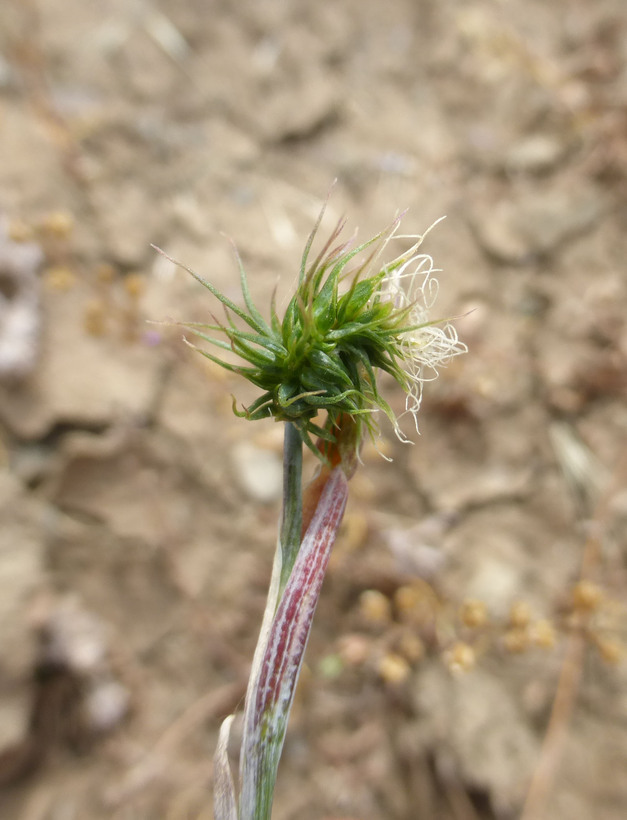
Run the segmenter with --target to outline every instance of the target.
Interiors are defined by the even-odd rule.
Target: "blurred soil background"
[[[627,675],[624,661],[627,492],[627,9],[623,0],[437,0],[343,0],[315,3],[304,0],[2,0],[0,21],[0,814],[8,820],[135,820],[211,818],[211,760],[220,721],[242,701],[270,571],[281,492],[281,425],[248,423],[231,415],[231,393],[246,404],[255,393],[184,347],[179,328],[146,320],[212,320],[212,296],[150,247],[153,242],[239,300],[238,273],[227,236],[235,238],[258,303],[265,305],[278,282],[279,302],[294,280],[304,243],[334,178],[325,231],[344,213],[362,238],[380,230],[405,208],[404,232],[419,233],[447,214],[423,246],[441,269],[438,314],[453,317],[469,350],[427,387],[415,446],[401,445],[385,427],[380,447],[393,462],[366,448],[320,603],[280,769],[275,820],[563,820],[617,820],[627,813]]]

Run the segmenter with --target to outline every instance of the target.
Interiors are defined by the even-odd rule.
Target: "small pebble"
[[[241,488],[251,499],[260,503],[270,503],[280,499],[282,492],[283,477],[282,462],[277,453],[269,450],[260,448],[248,442],[240,442],[233,448],[232,459],[235,469],[236,477]]]

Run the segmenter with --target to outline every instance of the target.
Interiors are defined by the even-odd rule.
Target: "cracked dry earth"
[[[620,820],[627,810],[627,673],[624,661],[627,488],[627,223],[627,11],[623,0],[336,1],[102,0],[3,0],[0,23],[0,814],[18,820],[211,818],[211,759],[221,718],[241,705],[272,561],[281,483],[280,425],[242,422],[231,414],[231,393],[246,405],[255,394],[187,350],[170,320],[205,320],[216,307],[210,296],[151,248],[151,242],[199,272],[237,301],[238,275],[225,234],[236,239],[258,304],[289,291],[303,245],[334,178],[326,228],[344,212],[363,238],[379,230],[404,208],[406,233],[419,233],[446,213],[424,246],[441,269],[439,311],[453,317],[469,349],[426,388],[416,445],[402,446],[385,428],[380,447],[393,463],[366,448],[320,602],[281,766],[274,815],[277,820],[542,820]]]

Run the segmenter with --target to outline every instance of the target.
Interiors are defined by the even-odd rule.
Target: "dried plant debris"
[[[39,645],[32,675],[33,680],[30,708],[24,737],[0,751],[0,787],[8,787],[34,774],[55,748],[62,747],[77,752],[84,751],[101,735],[114,729],[127,715],[130,707],[130,694],[126,686],[117,679],[111,667],[107,631],[104,623],[95,615],[87,610],[72,596],[48,605],[39,617],[38,634]]]
[[[11,237],[8,221],[3,217],[0,221],[0,379],[25,377],[31,372],[36,362],[41,321],[38,271],[43,260],[43,253],[37,243],[17,241]]]

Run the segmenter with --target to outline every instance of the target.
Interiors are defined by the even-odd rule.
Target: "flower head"
[[[250,419],[273,418],[294,423],[306,444],[319,455],[311,436],[333,443],[342,417],[351,416],[360,432],[365,427],[372,435],[377,429],[375,411],[382,410],[393,424],[398,436],[406,442],[393,411],[377,389],[378,371],[388,372],[407,392],[407,411],[415,417],[421,400],[423,382],[436,376],[438,367],[465,350],[450,322],[430,319],[429,312],[437,295],[437,281],[434,277],[431,257],[417,252],[423,237],[415,237],[411,248],[386,265],[379,262],[383,250],[396,233],[401,219],[396,219],[389,229],[356,247],[352,241],[339,241],[344,224],[341,220],[315,259],[310,261],[312,246],[322,218],[322,212],[304,250],[296,291],[280,319],[273,297],[268,321],[252,303],[244,270],[238,256],[244,307],[236,305],[209,282],[190,271],[225,307],[226,322],[185,324],[199,338],[213,346],[236,353],[246,364],[233,364],[202,348],[201,353],[224,368],[244,376],[262,391],[258,399],[241,411],[234,406],[235,413]],[[319,411],[327,411],[326,421],[318,423]],[[207,331],[221,333],[224,339],[208,335]]]

